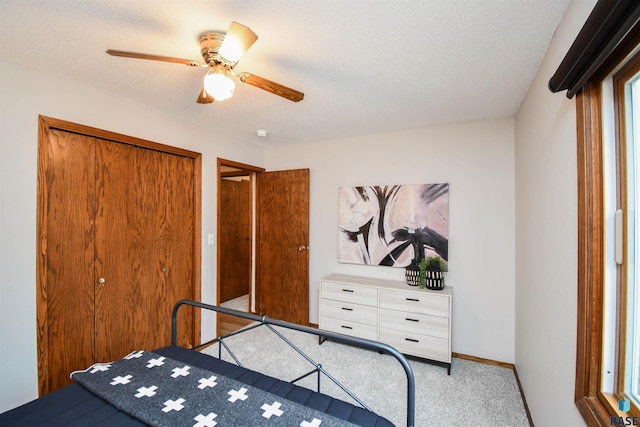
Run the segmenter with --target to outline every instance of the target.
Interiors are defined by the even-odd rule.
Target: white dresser
[[[447,367],[449,374],[451,367],[451,334],[452,288],[447,286],[443,290],[435,291],[410,286],[400,281],[334,274],[320,279],[319,329],[379,341],[390,345],[405,354],[439,362]]]

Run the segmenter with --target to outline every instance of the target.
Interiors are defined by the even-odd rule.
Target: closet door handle
[[[106,282],[105,278],[101,277],[98,280],[99,285],[100,287],[104,287],[105,286],[105,282]]]

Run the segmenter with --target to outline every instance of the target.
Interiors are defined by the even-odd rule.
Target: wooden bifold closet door
[[[69,131],[41,125],[39,172],[39,263],[37,295],[39,387],[41,396],[69,383],[69,373],[97,362],[113,361],[135,350],[150,350],[170,343],[171,309],[179,299],[200,299],[195,261],[196,193],[196,162],[192,158]],[[184,310],[179,321],[179,342],[184,345],[193,345],[197,327],[194,311]]]

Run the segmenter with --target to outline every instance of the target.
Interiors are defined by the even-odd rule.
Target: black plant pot
[[[432,290],[440,290],[444,289],[444,272],[429,271],[425,271],[425,288]]]
[[[420,282],[420,271],[416,268],[407,267],[405,270],[405,275],[406,283],[411,286],[418,286]]]

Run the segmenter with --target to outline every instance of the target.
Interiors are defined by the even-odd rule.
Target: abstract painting
[[[425,257],[438,255],[448,262],[448,253],[449,183],[432,184],[343,187],[339,188],[338,262],[398,267],[406,267],[413,263],[418,264]]]

